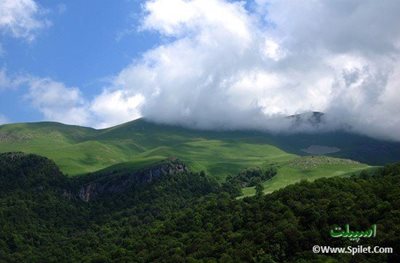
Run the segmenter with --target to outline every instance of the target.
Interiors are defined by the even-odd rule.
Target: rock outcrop
[[[83,184],[79,189],[77,194],[80,199],[86,202],[111,194],[121,193],[131,189],[149,184],[163,176],[172,176],[179,173],[187,172],[188,168],[183,163],[178,160],[170,160],[149,168],[133,172],[119,172],[112,174],[107,174],[88,183]]]

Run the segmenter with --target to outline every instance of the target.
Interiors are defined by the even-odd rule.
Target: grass
[[[179,127],[155,124],[142,120],[137,120],[132,122],[101,130],[46,122],[47,123],[13,124],[0,126],[0,152],[15,151],[20,151],[42,155],[54,160],[63,172],[71,176],[109,169],[137,169],[171,157],[178,158],[185,162],[192,171],[204,171],[222,182],[230,174],[237,174],[240,170],[250,167],[258,166],[264,168],[274,165],[278,168],[278,175],[264,183],[265,192],[268,193],[302,180],[314,180],[321,177],[342,176],[370,167],[361,163],[338,159],[322,157],[300,157],[301,151],[310,144],[322,144],[317,142],[318,136],[312,138],[312,143],[306,141],[306,137],[299,135],[298,140],[289,136],[279,136],[251,131],[229,132],[207,131],[192,130]],[[244,188],[243,193],[245,197],[254,194],[254,188]],[[347,145],[347,150],[342,153],[347,157],[350,153],[356,156],[363,156],[356,152],[352,153]]]
[[[290,184],[293,184],[302,180],[313,181],[319,178],[338,176],[349,176],[354,173],[371,167],[365,164],[349,160],[322,156],[308,156],[306,157],[300,157],[279,165],[278,172],[273,178],[263,183],[265,193],[267,194],[280,189]],[[251,196],[255,194],[255,187],[247,187],[242,189],[242,197]]]
[[[15,151],[20,151],[42,155],[54,160],[63,172],[72,176],[96,171],[122,163],[136,167],[155,161],[172,157],[181,159],[194,171],[205,171],[222,181],[227,175],[236,173],[242,169],[252,166],[265,166],[274,162],[282,162],[296,158],[296,155],[288,153],[272,145],[255,140],[253,136],[247,137],[229,132],[217,132],[197,131],[162,125],[151,124],[142,120],[133,122],[102,130],[98,130],[52,123],[17,124],[0,126],[0,152]]]

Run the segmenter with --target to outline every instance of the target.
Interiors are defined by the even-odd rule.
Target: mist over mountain
[[[380,2],[372,0],[335,1],[256,0],[252,1],[202,0],[183,1],[148,0],[144,2],[137,11],[134,23],[129,25],[129,32],[134,31],[140,35],[152,37],[144,47],[120,67],[102,71],[110,72],[99,85],[87,87],[93,80],[86,80],[83,84],[65,80],[32,72],[18,73],[0,65],[0,90],[4,94],[19,89],[21,96],[37,115],[33,120],[46,120],[102,128],[109,127],[143,117],[158,123],[177,124],[192,128],[220,130],[251,129],[284,132],[300,131],[317,132],[328,130],[345,130],[382,139],[400,141],[400,62],[400,2],[396,0]],[[318,125],[309,125],[305,122],[293,128],[292,121],[285,117],[309,112],[324,112],[323,121]],[[10,1],[3,9],[9,11],[10,23],[0,23],[0,29],[6,32],[18,32],[9,28],[22,28],[11,21],[19,21],[17,14],[24,13],[23,5],[17,5]],[[32,11],[25,16],[38,23],[44,19],[40,15],[40,6],[29,0]],[[14,114],[6,107],[0,109],[0,123],[12,123]],[[96,61],[86,64],[107,67],[109,63]],[[38,31],[22,26],[30,35]],[[142,38],[136,38],[130,47],[142,42]],[[72,75],[80,74],[74,65]]]
[[[201,120],[188,118],[172,119],[165,120],[157,117],[153,118],[149,117],[143,117],[148,121],[160,124],[173,125],[181,126],[187,128],[196,130],[225,131],[256,131],[265,132],[269,134],[283,135],[310,134],[308,135],[325,134],[340,132],[361,135],[385,141],[398,141],[397,134],[390,134],[386,135],[371,129],[367,129],[360,131],[359,123],[347,121],[345,117],[341,117],[317,111],[308,111],[299,114],[287,115],[277,114],[270,116],[266,116],[263,114],[256,114],[247,116],[238,114],[237,118],[243,117],[239,120],[230,118],[225,118],[219,119],[217,116],[212,122],[213,117]]]
[[[140,60],[136,60],[115,77],[114,86],[105,92],[104,96],[116,95],[123,92],[127,98],[140,96],[141,103],[137,108],[142,116],[159,123],[179,124],[195,128],[216,129],[251,129],[292,132],[292,123],[285,116],[315,111],[325,112],[323,124],[317,126],[304,124],[294,130],[311,131],[345,129],[362,134],[385,139],[400,140],[399,98],[400,70],[400,35],[398,10],[400,5],[399,1],[387,1],[380,3],[373,1],[317,1],[318,5],[304,1],[299,2],[258,0],[252,5],[234,1],[176,1],[167,5],[162,0],[146,2],[144,6],[143,29],[156,33],[169,40],[146,52]]]

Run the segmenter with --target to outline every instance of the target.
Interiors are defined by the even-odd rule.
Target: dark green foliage
[[[264,187],[263,186],[261,183],[258,183],[255,188],[256,192],[256,195],[257,197],[261,197],[263,194]]]
[[[277,170],[275,167],[271,167],[265,170],[263,170],[258,167],[254,167],[256,168],[248,168],[241,171],[238,175],[234,176],[228,176],[227,181],[228,183],[237,184],[241,187],[248,187],[255,186],[261,183],[270,179],[277,174]]]
[[[66,179],[59,170],[57,166],[52,161],[35,155],[30,155],[28,159],[24,153],[4,153],[0,155],[0,196],[10,192],[21,189],[33,189],[42,190],[45,188],[49,188],[58,187],[65,184]]]
[[[375,172],[350,178],[321,179],[312,183],[302,182],[265,196],[236,200],[226,189],[235,189],[235,185],[227,184],[220,186],[203,173],[195,174],[188,172],[178,173],[170,176],[164,175],[153,181],[136,188],[104,196],[93,201],[85,202],[73,195],[77,184],[66,179],[51,161],[34,155],[4,154],[0,156],[0,262],[400,262],[400,164],[388,166]],[[378,226],[377,238],[359,241],[364,245],[392,246],[395,253],[390,255],[316,255],[310,250],[314,244],[337,246],[358,245],[347,240],[330,238],[329,231],[334,225],[343,225],[347,223],[362,230],[374,224]]]

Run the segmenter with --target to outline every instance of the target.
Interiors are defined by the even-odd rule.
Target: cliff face
[[[36,194],[43,192],[50,191],[58,193],[67,199],[78,199],[87,202],[114,194],[138,190],[160,178],[166,176],[173,176],[177,174],[189,172],[188,168],[180,161],[176,159],[170,159],[141,170],[134,171],[124,170],[117,170],[97,173],[90,175],[74,178],[68,178],[62,174],[54,162],[46,158],[32,154],[27,154],[20,152],[11,152],[7,153],[0,153],[0,197],[16,190],[20,190],[29,191]]]
[[[148,185],[162,176],[172,176],[179,173],[187,172],[188,168],[181,162],[176,160],[163,163],[146,169],[134,172],[126,172],[110,175],[103,176],[81,186],[77,194],[80,199],[86,202],[88,202],[105,195],[110,194],[120,193],[139,186]]]

